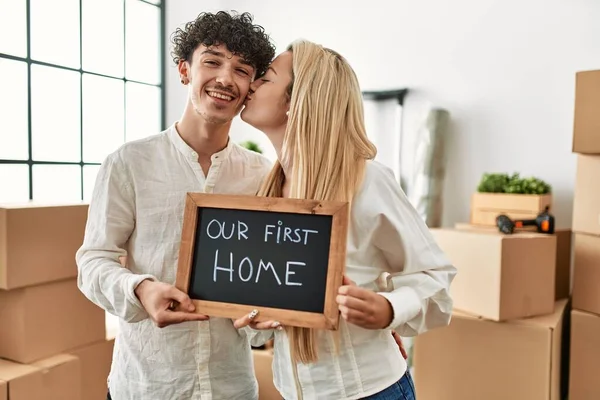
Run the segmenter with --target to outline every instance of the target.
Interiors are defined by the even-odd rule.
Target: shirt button
[[[196,158],[197,156],[198,158],[198,154],[196,152],[192,151],[191,154],[191,156]]]

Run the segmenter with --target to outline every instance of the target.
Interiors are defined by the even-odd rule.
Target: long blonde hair
[[[285,178],[282,164],[291,166],[290,198],[345,201],[351,202],[363,179],[366,161],[375,157],[377,150],[367,137],[364,120],[362,97],[358,80],[353,70],[344,58],[336,52],[309,41],[299,40],[291,44],[287,50],[292,52],[292,82],[288,91],[290,106],[280,161],[276,163],[259,192],[261,196],[282,197]],[[289,338],[292,360],[308,363],[318,360],[315,329],[286,327],[286,332]]]

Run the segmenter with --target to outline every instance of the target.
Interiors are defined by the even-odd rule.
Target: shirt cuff
[[[144,274],[145,275],[131,274],[128,278],[126,291],[129,302],[142,310],[146,311],[138,298],[135,293],[135,290],[140,283],[147,279],[152,281],[156,281],[155,276]]]
[[[379,292],[378,294],[382,296],[388,300],[392,307],[393,313],[393,318],[390,324],[384,329],[396,329],[397,327],[406,323],[418,315],[421,311],[421,302],[416,292],[411,287],[405,286],[391,292]]]

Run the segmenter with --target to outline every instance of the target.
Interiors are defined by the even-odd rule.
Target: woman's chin
[[[246,105],[242,110],[240,114],[240,117],[242,120],[243,121],[249,124],[250,124],[249,117],[248,119],[249,113]]]

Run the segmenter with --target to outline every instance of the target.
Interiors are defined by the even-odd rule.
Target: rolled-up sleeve
[[[393,319],[388,328],[395,329],[401,336],[414,336],[436,327],[446,326],[450,322],[453,303],[449,293],[451,284],[457,271],[436,243],[428,228],[409,201],[394,178],[393,173],[386,167],[379,165],[375,174],[370,175],[369,193],[371,211],[368,213],[374,222],[372,236],[373,244],[380,250],[390,269],[394,291],[379,293],[389,301],[393,309]]]
[[[119,257],[126,256],[126,244],[135,226],[135,199],[126,170],[118,153],[112,153],[99,168],[89,209],[83,244],[75,255],[78,269],[78,287],[87,298],[108,312],[129,322],[136,322],[149,317],[134,292],[135,288],[145,279],[156,279],[151,275],[134,274],[119,262]]]

